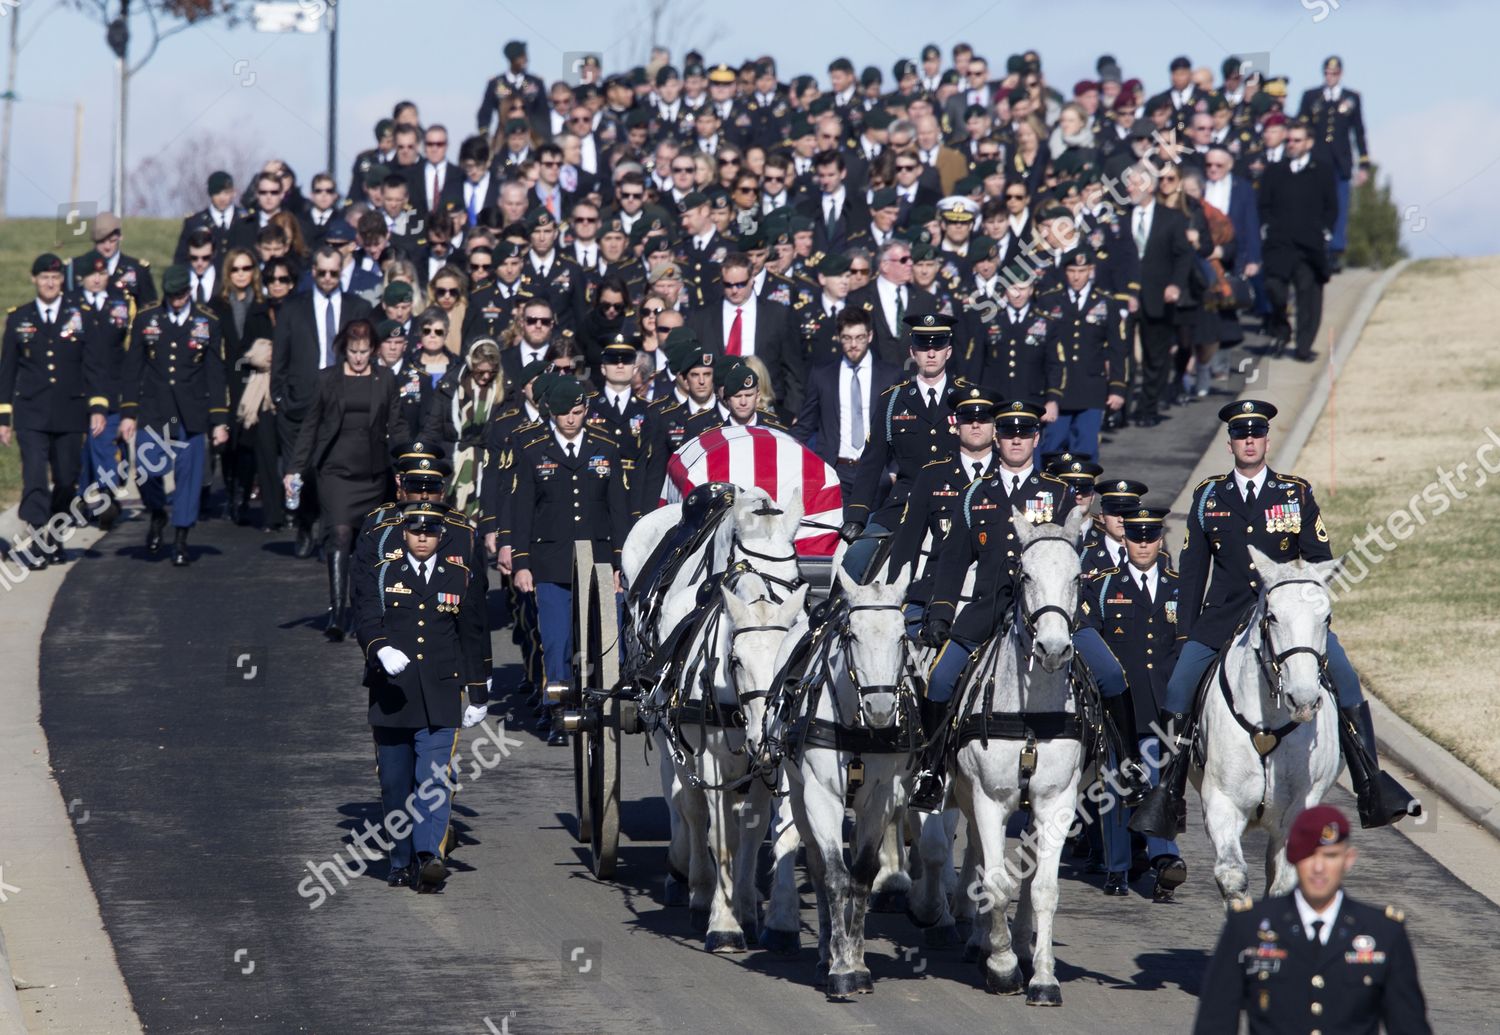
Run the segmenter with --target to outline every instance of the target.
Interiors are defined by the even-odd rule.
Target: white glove
[[[462,721],[462,728],[469,728],[482,722],[488,715],[488,704],[480,705],[466,705]]]
[[[379,649],[377,657],[386,673],[391,676],[397,676],[408,667],[410,661],[407,655],[400,650],[390,646],[386,646]]]

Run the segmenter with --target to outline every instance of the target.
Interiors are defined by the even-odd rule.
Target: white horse
[[[689,642],[680,687],[659,686],[650,704],[665,713],[670,723],[662,732],[670,746],[683,822],[690,844],[689,876],[692,905],[708,900],[706,951],[741,952],[746,950],[745,933],[756,934],[759,914],[755,875],[758,850],[772,809],[772,792],[780,776],[779,771],[762,774],[751,769],[759,754],[758,736],[764,726],[765,700],[771,688],[776,654],[790,627],[803,615],[808,588],[805,584],[786,595],[751,572],[727,577],[719,592],[720,599]]]
[[[796,742],[786,763],[792,809],[817,897],[819,928],[819,970],[826,968],[826,994],[833,999],[873,990],[870,975],[864,963],[864,926],[870,888],[879,868],[879,848],[896,815],[904,808],[910,792],[910,753],[897,749],[856,751],[826,745],[820,736]],[[892,746],[912,737],[900,727],[903,682],[908,664],[902,606],[908,580],[860,585],[836,568],[847,606],[828,621],[836,622],[809,663],[807,678],[817,703],[809,712],[822,728],[871,742],[888,730]],[[849,863],[845,863],[843,834],[850,761],[859,755],[864,773],[853,800],[855,819]],[[796,628],[777,658],[780,671],[797,643]]]
[[[1257,825],[1269,833],[1266,861],[1267,895],[1285,895],[1296,884],[1296,874],[1286,857],[1286,836],[1297,814],[1322,800],[1337,778],[1341,763],[1335,706],[1329,701],[1326,646],[1332,603],[1326,586],[1340,562],[1276,562],[1252,545],[1249,552],[1264,589],[1244,628],[1209,671],[1205,703],[1196,740],[1202,748],[1203,767],[1192,776],[1202,798],[1205,827],[1215,849],[1215,876],[1226,903],[1250,902],[1248,871],[1240,840],[1247,825]]]
[[[979,876],[964,888],[979,912],[969,942],[969,953],[982,961],[988,992],[1015,995],[1023,988],[1019,957],[1030,956],[1035,967],[1026,998],[1031,1005],[1061,1005],[1052,944],[1061,850],[1074,816],[1084,754],[1071,677],[1073,621],[1077,611],[1081,566],[1076,544],[1089,518],[1084,510],[1074,509],[1061,527],[1050,523],[1033,525],[1014,510],[1019,572],[1016,618],[1005,633],[983,645],[961,699],[963,716],[976,725],[993,724],[987,743],[977,732],[962,736],[952,759],[949,795],[967,818],[970,846],[978,845]],[[924,824],[920,849],[925,871],[951,865],[952,834],[948,824],[934,820]],[[926,918],[950,939],[954,920],[937,881],[923,880],[921,899],[913,903],[917,919]],[[1006,821],[1028,801],[1031,822],[1023,841],[1018,873],[1006,856]],[[1010,900],[1018,900],[1013,931],[1005,920]]]

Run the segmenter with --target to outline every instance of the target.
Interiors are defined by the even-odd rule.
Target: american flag
[[[765,427],[717,427],[684,444],[669,459],[662,503],[679,501],[696,486],[714,481],[729,482],[741,487],[758,486],[779,502],[788,502],[793,489],[801,487],[805,519],[836,527],[842,522],[841,488],[835,470],[791,436]],[[795,543],[799,556],[832,556],[838,543],[838,532],[805,524]]]

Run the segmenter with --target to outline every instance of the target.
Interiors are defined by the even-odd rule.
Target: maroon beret
[[[1295,864],[1313,855],[1319,847],[1340,844],[1350,837],[1350,826],[1348,820],[1340,810],[1331,805],[1319,804],[1307,809],[1297,816],[1292,825],[1287,838],[1287,855],[1289,862]]]

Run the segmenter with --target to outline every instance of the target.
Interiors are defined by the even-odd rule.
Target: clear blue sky
[[[662,34],[681,51],[717,33],[708,57],[733,61],[765,52],[776,55],[784,79],[803,70],[820,74],[837,54],[888,71],[896,57],[916,57],[923,43],[969,41],[995,65],[1029,46],[1040,49],[1049,81],[1064,89],[1091,72],[1098,53],[1113,52],[1126,72],[1158,90],[1176,53],[1215,67],[1226,53],[1268,52],[1271,73],[1291,75],[1293,96],[1318,83],[1320,63],[1331,52],[1344,57],[1347,85],[1363,92],[1371,150],[1407,216],[1406,245],[1418,256],[1493,253],[1500,220],[1500,107],[1494,99],[1493,52],[1500,24],[1497,0],[1438,0],[1417,6],[1395,0],[1136,0],[1132,2],[972,0],[817,0],[759,0],[753,3],[680,3],[686,14]],[[538,4],[507,0],[359,0],[341,13],[340,186],[355,151],[368,146],[371,125],[403,96],[418,100],[425,120],[445,122],[459,136],[471,127],[484,81],[502,67],[500,48],[508,37],[528,39],[533,70],[549,80],[563,76],[569,51],[603,51],[608,70],[644,60],[643,0]],[[326,47],[324,36],[264,35],[211,23],[171,37],[132,83],[130,165],[189,130],[206,126],[253,142],[257,153],[282,155],[306,178],[325,163]],[[108,201],[113,63],[98,25],[50,0],[20,0],[23,37],[8,205],[14,215],[53,215],[68,193],[74,101],[87,105],[81,200]]]

